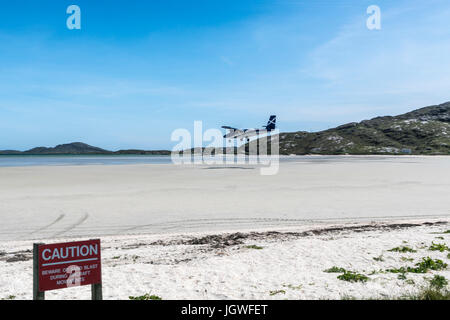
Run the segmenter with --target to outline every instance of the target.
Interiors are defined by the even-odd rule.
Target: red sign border
[[[42,265],[42,251],[49,247],[56,247],[61,246],[63,247],[80,245],[85,244],[91,244],[94,242],[98,244],[98,248],[99,250],[96,256],[98,259],[98,267],[95,271],[95,279],[90,282],[84,283],[78,286],[95,285],[102,284],[102,271],[101,248],[101,239],[91,239],[87,240],[56,243],[40,243],[38,247],[38,282],[39,292],[51,291],[56,290],[67,288],[67,286],[61,286],[49,288],[48,286],[42,287],[42,277],[41,272],[43,268]],[[81,265],[78,263],[68,261],[68,263],[59,263],[62,268],[66,267],[70,265]],[[85,266],[84,262],[81,266]]]

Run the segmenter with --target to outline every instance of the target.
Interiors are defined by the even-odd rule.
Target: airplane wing
[[[232,133],[236,135],[244,134],[245,132],[245,130],[243,130],[227,126],[222,126],[223,129],[227,129],[231,131],[229,132]]]
[[[222,126],[223,129],[227,129],[235,131],[239,130],[239,129],[227,126]]]

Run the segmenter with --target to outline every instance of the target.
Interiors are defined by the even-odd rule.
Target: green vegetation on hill
[[[41,147],[34,148],[27,151],[23,152],[23,154],[99,154],[110,153],[112,152],[99,148],[95,147],[79,142],[67,144],[62,144],[57,146],[53,148]]]
[[[280,133],[280,154],[419,154],[434,155],[439,154],[450,155],[450,102],[439,105],[427,107],[394,117],[389,116],[376,118],[358,123],[350,123],[331,129],[313,133],[301,131],[290,133]]]

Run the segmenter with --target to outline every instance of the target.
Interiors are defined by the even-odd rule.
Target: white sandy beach
[[[348,298],[365,299],[389,299],[417,293],[435,274],[450,278],[450,270],[434,271],[423,274],[406,273],[406,279],[398,279],[398,274],[384,272],[388,269],[412,266],[424,257],[442,260],[449,265],[448,252],[429,251],[429,247],[433,242],[449,244],[450,234],[442,232],[450,228],[448,223],[431,226],[401,227],[392,230],[375,228],[381,223],[372,224],[373,229],[359,232],[344,229],[317,235],[290,236],[284,234],[243,237],[242,243],[215,247],[214,243],[193,245],[181,244],[180,240],[198,239],[207,234],[202,233],[166,236],[159,235],[106,237],[102,239],[104,299],[127,299],[131,296],[140,296],[147,293],[157,295],[165,299],[344,299]],[[31,247],[32,241],[4,243],[0,245],[0,252],[4,253],[0,258],[0,299],[32,299],[32,273],[31,252],[27,252]],[[46,299],[90,299],[90,286],[47,292]],[[334,266],[340,267],[366,275],[370,279],[364,283],[351,283],[337,279],[338,274],[323,271]],[[418,251],[414,253],[401,253],[387,251],[398,246],[407,246]],[[285,232],[298,232],[325,227],[320,226],[279,230]],[[25,260],[16,262],[6,262],[13,257]],[[259,249],[247,248],[252,245],[258,245]],[[425,221],[415,220],[419,225]],[[339,225],[346,228],[350,225]]]
[[[0,274],[0,299],[14,296],[18,299],[31,299],[32,264],[29,251],[34,241],[55,242],[69,239],[101,237],[103,245],[104,297],[108,299],[127,299],[129,295],[156,294],[166,299],[321,299],[392,297],[417,291],[433,273],[450,276],[448,269],[428,274],[407,274],[414,282],[396,279],[398,275],[378,271],[413,264],[428,256],[449,262],[446,252],[428,251],[432,241],[449,244],[449,234],[441,233],[449,229],[450,215],[450,159],[446,157],[341,157],[332,161],[317,156],[315,160],[282,161],[278,175],[262,177],[256,167],[219,168],[215,166],[140,165],[59,167],[55,166],[0,168]],[[213,242],[186,244],[180,240],[202,237],[207,234],[220,235],[236,232],[267,231],[300,232],[337,227],[344,229],[315,234],[245,236],[237,243],[215,246]],[[336,274],[322,272],[333,265],[369,275],[374,272],[367,283],[348,283],[337,279]],[[48,292],[47,298],[89,298],[89,287]],[[406,244],[416,249],[416,253],[400,254],[386,250]],[[373,226],[357,232],[347,228],[355,225]],[[378,228],[393,223],[404,225],[398,228]],[[246,245],[258,245],[263,249],[249,249]],[[428,222],[443,222],[436,225],[423,225]],[[372,259],[383,255],[383,262]],[[410,223],[421,224],[417,226],[404,226]]]

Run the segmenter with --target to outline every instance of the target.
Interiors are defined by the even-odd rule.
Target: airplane
[[[227,139],[231,142],[231,139],[240,139],[242,142],[244,138],[245,139],[246,139],[248,143],[250,141],[250,137],[270,132],[276,129],[276,115],[271,115],[268,122],[266,126],[262,127],[266,129],[239,129],[227,126],[222,126],[223,130],[224,129],[230,130],[226,135],[222,136]]]

